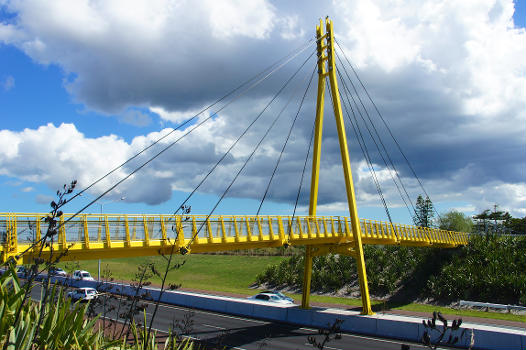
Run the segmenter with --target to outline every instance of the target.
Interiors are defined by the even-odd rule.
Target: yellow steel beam
[[[312,266],[312,260],[313,258],[312,253],[312,249],[313,249],[311,245],[307,245],[305,248],[304,263],[304,271],[302,291],[302,300],[301,307],[306,309],[310,307],[309,305],[310,293],[311,284]]]
[[[324,103],[325,85],[325,81],[324,77],[326,73],[325,62],[326,57],[323,57],[323,53],[327,46],[322,43],[327,36],[323,33],[323,24],[322,19],[316,28],[318,67],[318,82],[315,126],[312,167],[309,212],[309,216],[316,216],[317,203],[319,179],[319,174],[321,154],[321,144],[323,129]],[[302,290],[302,302],[301,307],[306,309],[309,308],[310,291],[312,270],[312,261],[311,246],[306,246],[304,261],[304,274]]]
[[[323,127],[324,105],[325,81],[322,76],[326,73],[324,61],[321,58],[323,52],[322,45],[322,41],[325,36],[323,33],[323,24],[320,18],[320,23],[316,28],[317,45],[318,65],[318,84],[317,97],[316,112],[315,131],[314,136],[312,170],[309,209],[309,216],[316,216],[317,198],[318,194],[319,174],[321,151],[321,144]]]
[[[362,314],[373,314],[369,295],[366,271],[361,238],[361,231],[357,209],[353,182],[347,143],[346,133],[343,119],[336,73],[334,45],[333,21],[326,19],[327,44],[328,68],[334,112],[339,140],[347,197],[356,254],[357,265],[362,301]]]

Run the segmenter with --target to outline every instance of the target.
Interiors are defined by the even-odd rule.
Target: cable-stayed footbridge
[[[0,213],[0,232],[3,236],[0,249],[3,262],[13,257],[18,262],[29,263],[38,259],[82,260],[89,259],[142,256],[175,253],[182,254],[270,247],[305,246],[305,267],[302,306],[308,309],[313,256],[331,253],[351,255],[356,259],[364,314],[372,314],[363,250],[363,244],[422,246],[434,248],[451,248],[467,244],[467,234],[431,228],[392,223],[388,209],[364,135],[370,136],[411,215],[416,212],[406,188],[367,108],[357,89],[361,86],[384,125],[388,126],[339,44],[343,57],[357,78],[354,84],[344,61],[336,51],[332,20],[326,19],[325,26],[321,20],[316,29],[316,38],[296,50],[209,106],[201,112],[223,103],[210,117],[198,120],[195,115],[66,201],[53,202],[55,209],[66,204],[133,160],[139,160],[157,147],[163,147],[76,213],[54,215],[34,213]],[[216,114],[297,57],[314,43],[317,49],[307,58],[217,162],[172,215],[119,215],[85,214],[84,210],[142,169]],[[213,215],[216,209],[277,122],[289,104],[290,100],[269,124],[267,129],[208,215],[191,215],[187,205],[190,198],[201,186],[306,64],[312,57],[316,58],[315,66],[275,165],[256,215]],[[260,215],[261,208],[267,196],[316,71],[318,76],[316,111],[311,137],[304,164],[293,214],[288,216]],[[317,212],[321,151],[324,120],[325,93],[328,87],[337,130],[349,216],[318,216]],[[366,160],[389,221],[359,220],[357,209],[344,118],[344,111]],[[307,164],[312,148],[312,159],[309,208],[308,216],[295,215]],[[184,133],[175,140],[169,139],[173,132],[184,127]],[[393,135],[388,129],[413,174],[417,176]]]

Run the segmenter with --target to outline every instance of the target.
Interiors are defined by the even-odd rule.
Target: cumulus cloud
[[[524,213],[524,136],[526,129],[526,62],[523,58],[526,40],[526,29],[514,27],[512,18],[514,9],[512,0],[430,1],[385,2],[369,0],[335,1],[331,4],[304,3],[301,9],[294,5],[263,1],[138,1],[132,5],[111,1],[52,1],[10,1],[5,9],[16,15],[8,22],[0,23],[0,42],[17,47],[38,63],[59,65],[64,70],[67,91],[79,102],[94,110],[118,115],[121,121],[145,126],[152,117],[136,108],[145,108],[166,122],[179,123],[312,36],[317,19],[329,14],[334,21],[338,41],[352,60],[381,111],[434,200],[466,202],[466,207],[482,208],[496,201],[516,214]],[[87,183],[154,140],[159,134],[139,135],[128,144],[116,135],[87,138],[71,124],[58,126],[48,125],[20,132],[0,131],[0,173],[29,181],[44,181],[53,187],[72,175]],[[134,177],[129,184],[138,184],[146,178],[153,179],[148,185],[163,191],[151,191],[147,186],[138,186],[126,199],[154,204],[167,200],[172,190],[190,190],[238,136],[293,70],[286,66],[278,77],[246,95],[178,145],[178,151],[164,155],[143,173]],[[232,195],[259,199],[279,152],[294,110],[290,109],[276,131],[252,161],[240,183],[232,188]],[[299,123],[275,181],[281,185],[270,190],[274,200],[285,201],[295,200],[298,173],[302,167],[312,124],[305,116],[305,122]],[[324,137],[321,203],[329,209],[341,203],[343,186],[339,161],[336,129],[327,121]],[[221,193],[265,128],[265,124],[257,124],[217,171],[214,182],[202,187],[203,192]],[[355,136],[349,128],[350,150],[359,201],[363,204],[379,203]],[[387,131],[362,93],[362,96],[405,183],[413,198],[421,192]],[[367,140],[371,157],[387,196],[393,205],[401,204],[387,168],[371,140]],[[314,97],[309,95],[304,114],[312,118]],[[31,150],[42,150],[43,163]],[[111,179],[115,180],[132,168],[127,168]]]

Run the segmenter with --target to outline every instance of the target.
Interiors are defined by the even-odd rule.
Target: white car
[[[272,293],[260,293],[255,295],[248,298],[249,299],[268,302],[272,303],[283,304],[293,304],[293,302],[289,300],[285,299],[282,298]]]
[[[94,281],[94,279],[90,274],[89,272],[82,270],[75,270],[72,277],[75,280]]]
[[[92,300],[97,298],[97,292],[94,288],[84,287],[83,287],[70,292],[68,292],[67,297],[72,299],[74,301],[87,301]]]
[[[66,271],[63,270],[63,269],[56,267],[50,267],[48,271],[48,275],[51,276],[55,276],[66,277],[67,275]]]
[[[271,294],[275,295],[283,299],[288,300],[292,302],[294,302],[295,301],[291,298],[287,296],[279,291],[275,290],[265,290],[267,291],[263,291],[260,293]]]

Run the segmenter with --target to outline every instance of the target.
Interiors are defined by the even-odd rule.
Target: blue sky
[[[281,51],[269,52],[270,58],[258,58],[261,62],[254,61],[253,67],[243,67],[241,72],[228,83],[220,75],[208,85],[199,85],[203,77],[193,78],[169,81],[171,97],[164,97],[163,83],[155,84],[159,72],[150,75],[149,81],[141,80],[129,91],[113,82],[119,79],[120,65],[132,67],[137,62],[115,53],[108,54],[108,60],[95,64],[96,59],[78,59],[79,54],[89,57],[93,43],[86,41],[69,42],[70,37],[57,34],[50,29],[53,25],[43,21],[41,38],[29,24],[33,15],[31,7],[9,4],[0,6],[0,23],[6,26],[17,25],[18,35],[10,37],[0,30],[0,130],[9,131],[13,137],[24,137],[24,130],[35,130],[50,123],[58,128],[62,123],[71,124],[87,139],[95,139],[112,134],[127,144],[131,144],[135,138],[176,126],[181,117],[169,116],[170,112],[189,115],[238,82],[255,73],[255,67],[261,67],[280,56]],[[47,203],[54,193],[57,182],[67,182],[71,180],[66,173],[61,173],[64,178],[45,181],[32,181],[62,161],[59,154],[42,166],[32,168],[27,158],[19,158],[14,165],[1,165],[9,175],[0,175],[0,190],[3,194],[0,212],[42,212],[48,209]],[[303,13],[284,8],[289,16],[283,19],[275,19],[272,26],[265,23],[253,23],[254,32],[242,34],[243,46],[238,49],[255,50],[259,47],[264,51],[271,47],[271,39],[280,38],[279,44],[282,48],[291,47],[290,36],[305,37],[305,32],[311,31],[317,15],[307,6]],[[351,35],[348,40],[348,46],[356,45],[357,61],[368,55],[377,60],[377,64],[365,65],[364,73],[372,92],[379,92],[379,101],[403,97],[383,90],[374,84],[387,77],[392,86],[402,82],[414,82],[428,74],[410,64],[404,65],[405,56],[400,56],[398,61],[387,62],[377,55],[367,52],[367,48]],[[93,212],[162,213],[172,212],[188,193],[183,190],[173,190],[171,196],[153,199],[123,190],[86,211]],[[454,186],[443,187],[435,203],[440,211],[458,207],[470,215],[496,202],[517,215],[523,214],[520,207],[521,197],[512,192],[505,198],[493,198],[490,193],[477,197],[479,183],[463,185],[473,190],[459,196]],[[210,27],[219,26],[212,34],[202,33],[204,40],[210,41],[210,48],[203,59],[203,67],[211,66],[228,56],[220,52],[222,47],[231,45],[231,40],[236,40],[235,28],[223,28],[210,17]],[[259,196],[240,189],[236,198],[228,198],[215,213],[234,214],[254,214],[259,203]],[[466,160],[455,166],[444,160],[443,174],[433,174],[428,166],[417,167],[425,182],[432,187],[445,177],[452,179],[470,169]],[[194,213],[208,213],[221,190],[212,186],[203,193],[198,193],[190,202]],[[291,214],[294,204],[290,197],[277,195],[264,206],[264,213]],[[365,195],[359,209],[361,217],[385,219],[385,214],[378,200]],[[480,174],[480,181],[484,179],[496,189],[515,189],[522,181],[501,175]],[[515,12],[513,18],[516,28],[526,28],[526,1],[515,1]],[[341,199],[335,200],[331,194],[324,203],[327,207],[323,214],[346,215]],[[394,219],[405,224],[410,222],[406,208],[395,205],[391,209]],[[253,97],[255,102],[245,101],[233,111],[245,111],[247,107],[261,103],[259,99],[270,95],[267,91]],[[39,39],[50,49],[63,48],[64,55],[45,50],[39,51],[32,45]],[[75,211],[96,193],[90,193],[70,205],[65,211]],[[278,4],[268,4],[269,16],[276,16]],[[393,106],[392,112],[407,116],[412,113]],[[224,63],[225,74],[237,71],[240,65],[230,67]],[[168,186],[191,189],[192,184],[176,185],[176,178]],[[363,26],[363,34],[367,37],[368,23],[356,22],[356,27]],[[516,162],[517,157],[502,167],[524,167]],[[418,152],[410,150],[414,162],[421,165]],[[97,93],[102,85],[109,91],[103,96]],[[439,82],[441,78],[428,75],[425,79]],[[434,96],[433,88],[424,86],[422,89]],[[222,145],[220,140],[214,146],[218,155]],[[227,30],[224,39],[214,36]],[[173,62],[174,69],[181,74],[177,62]],[[503,147],[515,150],[517,145],[507,145]],[[115,80],[103,80],[115,73]],[[125,75],[133,75],[135,71],[131,68]],[[398,11],[403,18],[406,7]],[[162,112],[154,113],[154,108],[161,108]],[[465,154],[466,159],[473,159],[473,155]],[[147,90],[142,85],[155,85]],[[404,144],[406,135],[399,135]],[[250,12],[239,14],[248,18]],[[500,111],[491,116],[498,119]],[[465,57],[454,58],[468,62]],[[407,52],[412,53],[409,42]],[[54,139],[50,138],[46,142],[53,143]],[[387,17],[383,23],[391,23]],[[451,99],[452,104],[461,102]],[[386,102],[387,113],[391,110]],[[477,148],[475,143],[467,146]],[[413,198],[419,193],[415,189]],[[443,58],[436,57],[436,63]],[[129,55],[137,51],[130,50]]]

